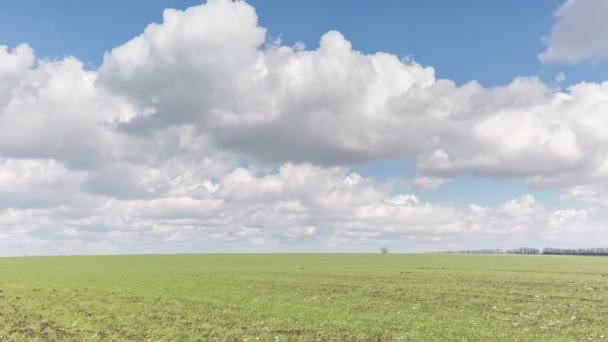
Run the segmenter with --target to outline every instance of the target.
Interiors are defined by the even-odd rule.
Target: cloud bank
[[[0,246],[3,254],[48,254],[157,252],[290,251],[366,251],[385,244],[397,251],[456,249],[483,243],[483,247],[547,242],[570,245],[608,235],[608,228],[598,203],[608,171],[608,82],[575,84],[563,91],[532,77],[520,77],[503,86],[486,88],[474,81],[461,85],[446,79],[437,79],[433,68],[384,52],[366,54],[356,50],[340,32],[331,31],[321,36],[318,47],[288,46],[268,38],[252,6],[241,1],[214,0],[182,11],[166,9],[161,23],[150,24],[140,35],[106,53],[101,67],[90,71],[75,56],[53,61],[37,59],[31,46],[0,47]],[[415,159],[417,172],[411,188],[437,188],[458,175],[522,178],[532,186],[558,189],[564,198],[586,202],[585,209],[551,210],[528,195],[491,208],[479,203],[466,207],[420,201],[414,194],[397,192],[391,182],[382,182],[350,172],[350,167],[391,158]],[[575,2],[565,4],[553,34],[558,31]]]

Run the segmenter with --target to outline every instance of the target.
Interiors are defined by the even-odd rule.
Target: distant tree
[[[532,254],[532,255],[541,253],[541,250],[537,248],[521,247],[522,248],[506,249],[487,249],[465,250],[460,250],[443,252],[441,253],[456,254]]]
[[[558,248],[546,247],[542,249],[527,247],[519,247],[521,248],[505,249],[488,249],[466,250],[460,250],[439,252],[437,253],[450,254],[522,254],[535,255],[539,254],[550,255],[570,255],[593,256],[608,256],[608,248],[580,248],[576,249],[572,248]]]
[[[608,248],[581,248],[577,249],[555,248],[547,247],[542,250],[542,254],[551,255],[573,255],[596,256],[608,256]]]
[[[388,254],[389,252],[389,248],[385,246],[381,246],[383,247],[380,247],[380,250],[381,254]]]

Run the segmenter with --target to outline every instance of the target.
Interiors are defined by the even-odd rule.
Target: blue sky
[[[403,57],[410,56],[420,63],[435,66],[438,77],[452,79],[459,83],[476,80],[487,86],[503,84],[520,75],[536,75],[551,80],[558,71],[567,70],[568,82],[583,79],[592,80],[605,78],[607,70],[596,65],[579,66],[575,68],[543,66],[536,56],[543,50],[542,37],[549,35],[554,20],[553,12],[562,1],[550,0],[533,2],[521,0],[498,2],[494,1],[472,0],[464,2],[442,1],[384,1],[380,4],[364,1],[324,1],[318,0],[291,2],[262,1],[250,1],[256,8],[262,25],[267,27],[272,37],[280,37],[288,46],[300,40],[311,48],[318,46],[319,36],[330,30],[339,30],[351,41],[356,49],[366,52],[387,51]],[[201,2],[188,0],[114,1],[85,2],[74,0],[41,1],[26,0],[17,2],[3,2],[0,14],[0,39],[4,44],[13,45],[26,42],[35,48],[39,56],[54,58],[73,55],[98,66],[105,51],[126,41],[139,33],[148,23],[161,21],[162,9],[169,7],[183,9]]]
[[[560,0],[530,1],[519,0],[499,2],[478,0],[471,0],[464,3],[448,1],[383,1],[381,5],[364,1],[321,1],[281,2],[260,0],[251,2],[256,8],[262,25],[267,27],[272,37],[279,37],[288,45],[301,41],[311,48],[318,46],[319,36],[330,30],[338,30],[351,40],[355,48],[364,52],[387,51],[403,57],[411,56],[418,62],[436,67],[438,77],[452,79],[459,83],[476,80],[487,86],[504,84],[520,75],[535,75],[551,81],[558,72],[566,71],[568,83],[583,80],[594,81],[604,79],[608,73],[605,63],[590,63],[573,67],[566,65],[543,66],[536,57],[543,49],[542,38],[548,35],[554,22],[553,12],[561,4]],[[3,2],[0,14],[0,38],[3,44],[14,45],[24,42],[34,46],[39,56],[53,58],[74,55],[95,65],[101,63],[104,52],[140,33],[147,24],[160,21],[163,9],[168,7],[182,9],[201,3],[193,0],[150,0],[85,2],[73,0],[61,0],[46,2],[25,0],[17,2]]]
[[[320,36],[330,30],[338,30],[351,40],[356,49],[367,52],[387,51],[404,57],[409,55],[422,64],[435,66],[438,77],[453,79],[460,83],[476,80],[487,86],[503,84],[520,75],[535,75],[551,81],[559,71],[567,74],[567,84],[583,80],[592,81],[604,80],[608,72],[606,63],[587,63],[583,65],[542,65],[536,56],[543,48],[542,38],[548,35],[554,22],[553,12],[561,4],[560,0],[531,1],[518,0],[501,2],[477,0],[470,0],[464,3],[449,1],[409,1],[387,0],[380,5],[364,1],[355,2],[344,0],[328,1],[316,0],[296,2],[282,2],[260,0],[251,2],[256,8],[262,25],[267,27],[272,37],[280,37],[288,45],[302,40],[308,47],[316,47]],[[198,0],[149,0],[84,2],[75,0],[61,0],[46,2],[24,0],[17,2],[3,2],[0,14],[0,38],[3,44],[13,45],[26,42],[34,46],[40,56],[52,58],[74,55],[94,65],[100,64],[104,52],[140,33],[147,24],[161,21],[162,10],[169,7],[182,9],[199,4]]]
[[[301,41],[311,48],[318,46],[319,36],[330,30],[339,30],[350,40],[356,49],[366,52],[387,51],[402,57],[410,56],[421,64],[434,66],[438,77],[451,79],[461,84],[475,79],[486,86],[502,85],[521,75],[537,76],[551,83],[559,72],[566,74],[564,86],[582,81],[602,81],[608,74],[608,63],[598,62],[573,65],[559,63],[545,65],[536,57],[544,49],[543,38],[548,36],[555,20],[554,13],[560,4],[561,0],[529,1],[519,0],[502,2],[475,0],[465,2],[439,1],[383,1],[380,5],[365,1],[354,2],[345,0],[327,1],[316,0],[296,2],[250,1],[256,8],[262,25],[268,28],[270,37],[279,37],[288,45]],[[35,48],[39,57],[58,58],[72,54],[96,67],[102,62],[103,53],[135,36],[149,23],[161,21],[162,10],[168,7],[182,9],[199,4],[198,0],[150,0],[85,2],[73,0],[46,1],[25,0],[0,3],[0,41],[8,45],[26,42]]]
[[[298,244],[298,250],[365,250],[405,226],[414,228],[402,232],[413,250],[446,249],[488,236],[495,245],[506,239],[495,228],[480,229],[483,225],[513,227],[511,248],[540,225],[537,239],[567,243],[573,226],[596,232],[608,223],[601,214],[608,172],[606,127],[608,58],[608,9],[602,0],[490,1],[285,1],[251,0],[246,2],[173,0],[93,1],[60,0],[48,1],[22,0],[1,2],[0,8],[0,62],[0,123],[7,131],[0,130],[0,160],[7,175],[0,177],[0,232],[20,215],[37,219],[22,231],[51,254],[58,250],[45,236],[55,236],[76,253],[149,251],[168,241],[177,241],[162,251],[197,251],[188,241],[208,240],[226,247],[241,240],[244,251],[290,249],[289,244]],[[52,220],[64,232],[49,234],[41,224]],[[117,247],[106,237],[125,234],[127,245]],[[440,244],[411,246],[411,239],[425,241],[433,235]],[[158,23],[157,30],[132,42],[150,23]],[[13,234],[10,249],[19,255],[22,239]],[[271,228],[283,221],[294,229],[280,233]],[[173,14],[163,23],[163,9],[181,9]],[[130,236],[144,222],[150,228]]]

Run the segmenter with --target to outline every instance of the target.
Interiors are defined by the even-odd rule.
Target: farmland
[[[608,258],[594,257],[496,255],[293,254],[220,255],[175,255],[0,258],[0,341],[24,340],[155,341],[292,341],[334,340],[371,341],[450,341],[608,340]]]

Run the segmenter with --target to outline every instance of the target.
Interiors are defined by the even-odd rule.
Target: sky
[[[268,252],[378,252],[382,245],[395,252],[420,252],[482,248],[545,247],[596,247],[608,237],[608,186],[608,2],[603,0],[491,1],[305,1],[151,0],[82,2],[77,0],[25,1],[0,3],[0,255],[56,255],[79,254]]]

